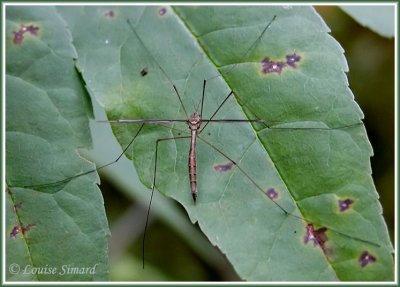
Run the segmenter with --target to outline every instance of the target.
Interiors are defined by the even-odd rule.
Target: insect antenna
[[[204,80],[203,85],[203,89],[201,102],[201,109],[200,116],[202,117],[203,108],[205,93],[206,81],[209,80],[216,79],[214,78],[220,77],[229,73],[235,68],[236,68],[238,64],[242,62],[244,58],[248,55],[253,48],[257,46],[257,45],[261,40],[263,36],[268,29],[275,20],[277,16],[275,14],[273,17],[264,28],[261,33],[253,43],[249,46],[245,52],[234,65],[231,66],[228,71],[227,71],[222,74],[217,75],[210,78],[206,80]],[[233,95],[233,91],[231,90],[229,94],[227,96],[217,108],[210,118],[208,120],[201,130],[198,132],[200,133],[205,129],[207,125],[211,122],[218,112],[229,98]]]
[[[227,71],[223,73],[225,75],[230,73],[237,65],[241,63],[250,52],[261,40],[263,36],[268,29],[276,19],[277,17],[275,14],[271,20],[270,20],[261,33],[257,38],[252,44],[239,59],[235,64],[230,67]],[[208,78],[210,79],[206,79],[209,80],[220,77],[223,75],[221,74]]]

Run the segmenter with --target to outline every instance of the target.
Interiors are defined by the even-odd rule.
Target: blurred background
[[[230,264],[219,250],[211,245],[196,225],[192,225],[183,209],[179,205],[155,192],[146,239],[145,258],[145,270],[142,269],[142,239],[150,192],[139,181],[131,163],[123,158],[119,163],[101,173],[101,186],[112,236],[110,244],[110,281],[141,281],[145,280],[156,281],[209,281],[240,280]],[[383,209],[385,218],[393,242],[394,218],[394,126],[395,121],[394,110],[394,85],[394,40],[382,37],[359,24],[339,8],[331,6],[315,7],[332,31],[331,34],[344,48],[350,71],[347,75],[356,100],[365,114],[365,126],[375,154],[371,159],[373,176]],[[98,164],[104,164],[114,160],[122,150],[116,143],[108,126],[93,122],[91,126],[94,140],[94,149],[83,154]],[[105,119],[105,114],[99,107],[95,107],[95,119]]]

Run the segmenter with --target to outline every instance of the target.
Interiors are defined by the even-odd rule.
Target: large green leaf
[[[223,251],[243,279],[292,281],[309,280],[393,280],[392,248],[372,180],[369,159],[372,153],[361,119],[362,113],[354,101],[344,73],[347,68],[341,47],[328,34],[328,28],[310,7],[280,7],[60,7],[59,11],[70,27],[79,58],[78,66],[90,91],[104,107],[109,119],[141,119],[146,118],[185,119],[185,114],[171,83],[176,85],[187,111],[192,112],[199,103],[204,79],[208,79],[204,107],[204,118],[210,117],[232,88],[235,97],[227,101],[218,114],[217,119],[234,119],[257,118],[271,120],[271,128],[257,125],[212,123],[201,136],[235,161],[242,168],[217,168],[230,163],[228,159],[199,139],[197,150],[199,199],[195,205],[190,194],[187,168],[189,139],[163,141],[159,144],[156,188],[162,193],[177,200],[184,206],[193,222],[197,222],[210,241]],[[187,134],[155,125],[146,125],[126,154],[134,163],[141,179],[148,187],[152,185],[156,140]],[[131,141],[140,126],[133,124],[113,125],[114,132],[123,148]],[[306,240],[308,222],[316,229],[326,227],[325,237],[320,231],[313,234],[327,240],[323,247]],[[277,196],[274,200],[291,214],[286,214],[256,186],[265,191],[273,189]],[[259,42],[254,43],[275,14],[276,18]],[[188,130],[184,124],[175,124],[174,129]],[[341,201],[352,203],[341,210]],[[127,23],[128,18],[136,31],[132,31]],[[249,175],[251,182],[242,171]]]
[[[82,82],[74,66],[75,51],[71,43],[71,37],[64,24],[54,8],[44,7],[7,7],[6,46],[6,148],[7,214],[6,265],[7,271],[6,278],[11,281],[29,280],[50,281],[74,281],[103,280],[107,278],[108,227],[102,197],[96,184],[98,180],[96,173],[83,176],[62,184],[46,186],[39,185],[54,182],[93,168],[93,165],[80,157],[77,152],[77,147],[89,147],[91,143],[88,119],[92,112],[87,94],[82,86]]]

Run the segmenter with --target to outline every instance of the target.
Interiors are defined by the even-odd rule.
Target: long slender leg
[[[233,93],[233,91],[230,91],[230,93],[228,95],[219,106],[210,118],[209,120],[212,120],[217,113],[225,103],[228,99]],[[208,121],[199,132],[200,135],[202,132],[206,127],[209,123],[209,121]]]
[[[235,165],[248,179],[252,182],[254,186],[264,194],[264,190],[254,181],[247,172],[243,169],[232,159],[218,148],[206,140],[199,136],[198,137],[198,138],[208,145],[227,159]],[[302,218],[297,216],[290,213],[284,208],[279,204],[271,199],[267,196],[280,210],[284,212],[285,215],[289,215],[293,216],[297,218],[306,221]]]
[[[28,188],[43,187],[55,185],[64,183],[69,181],[75,178],[92,173],[93,172],[98,171],[119,161],[120,159],[127,150],[133,143],[142,130],[144,123],[143,123],[132,139],[129,143],[123,150],[121,154],[114,160],[97,168],[83,172],[65,179],[49,183],[44,184],[30,185],[26,186],[22,186],[22,188]],[[10,186],[8,187],[12,187],[14,186]]]
[[[265,33],[271,25],[275,20],[277,16],[275,14],[273,17],[263,30],[262,32],[252,44],[241,57],[237,62],[238,63],[233,64],[230,69],[229,69],[223,74],[226,75],[228,74],[234,70],[237,65],[241,63],[248,54],[258,43],[262,38]],[[210,78],[208,80],[222,76],[222,73],[221,75],[217,75]]]
[[[204,80],[203,83],[202,97],[201,102],[201,107],[200,116],[202,119],[203,113],[203,107],[205,94],[206,80]]]
[[[153,173],[153,181],[149,206],[147,212],[146,220],[143,237],[142,244],[142,264],[144,270],[145,247],[145,238],[148,225],[150,211],[153,197],[155,188],[156,178],[157,169],[158,153],[158,146],[160,142],[171,140],[183,139],[192,138],[189,136],[178,136],[180,137],[175,137],[163,138],[157,139],[156,144],[155,157],[155,161]]]
[[[183,109],[187,119],[188,117],[189,119],[189,116],[183,103],[181,98],[175,85],[175,84],[172,83],[172,80],[171,82],[178,98]]]

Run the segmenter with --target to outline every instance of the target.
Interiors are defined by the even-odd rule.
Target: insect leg
[[[230,93],[228,95],[219,106],[210,118],[209,120],[212,120],[213,118],[224,104],[228,99],[232,94],[233,96],[233,91],[230,91]],[[199,132],[200,135],[202,132],[206,127],[210,121],[208,121]]]
[[[119,160],[127,150],[133,143],[134,141],[138,136],[142,130],[144,123],[143,123],[132,139],[119,156],[114,160],[113,161],[103,165],[94,169],[89,170],[61,180],[49,183],[32,185],[22,186],[22,188],[34,188],[51,186],[59,184],[66,183],[72,180],[73,179],[89,174],[93,172],[98,171],[119,161]],[[11,185],[9,185],[9,187],[14,187]]]
[[[175,137],[163,138],[157,139],[156,143],[155,156],[155,161],[153,173],[153,181],[151,193],[148,210],[147,211],[146,220],[143,237],[142,242],[142,264],[144,270],[145,247],[145,238],[149,220],[149,216],[153,197],[155,188],[156,178],[157,169],[158,153],[158,146],[160,142],[171,140],[184,139],[190,138],[190,136],[178,136],[180,137]]]
[[[232,159],[222,151],[218,148],[206,140],[198,136],[198,138],[208,145],[227,159],[235,165],[248,179],[252,182],[255,187],[263,193],[264,193],[264,190],[257,184],[253,178],[251,178],[249,174],[242,168]],[[297,218],[305,221],[304,219],[288,212],[288,211],[275,201],[271,200],[285,215],[289,215],[293,216]]]

